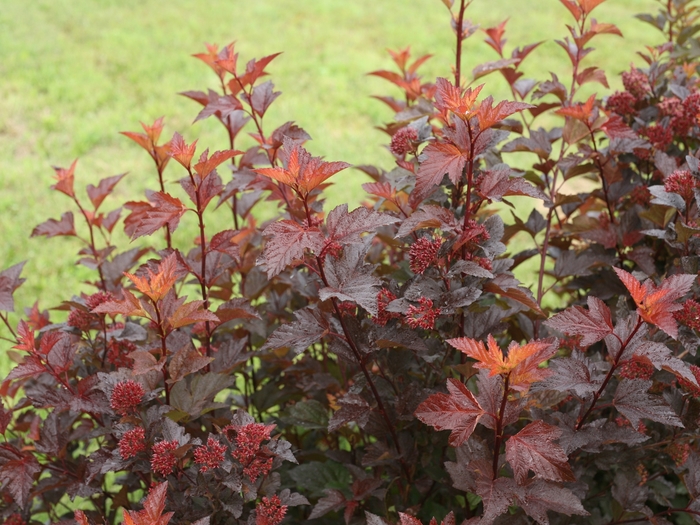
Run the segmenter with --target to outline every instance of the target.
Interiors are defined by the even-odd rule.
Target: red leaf
[[[590,296],[588,298],[588,312],[579,306],[573,306],[549,319],[545,324],[552,328],[568,335],[581,335],[582,339],[580,343],[582,347],[587,347],[594,343],[603,339],[613,332],[613,325],[610,310],[604,302],[597,298]]]
[[[473,69],[472,73],[475,80],[496,71],[502,70],[519,63],[521,59],[515,58],[510,58],[508,59],[502,59],[497,61],[487,62],[481,64]]]
[[[76,231],[74,225],[74,218],[72,212],[69,211],[62,214],[60,220],[50,219],[40,224],[33,229],[31,236],[32,237],[44,235],[48,238],[59,236],[76,236]]]
[[[232,79],[229,83],[229,87],[234,95],[248,85],[253,85],[257,80],[259,78],[267,74],[265,71],[266,66],[281,53],[276,53],[259,59],[253,59],[248,62],[246,66],[246,72],[240,77]]]
[[[34,481],[34,476],[41,471],[41,467],[34,457],[28,454],[23,456],[22,459],[8,461],[0,469],[0,479],[5,490],[9,493],[20,508],[24,508],[30,502],[29,497]]]
[[[511,115],[524,110],[535,106],[526,103],[511,101],[501,101],[493,108],[493,98],[489,96],[481,102],[476,112],[479,123],[479,127],[482,132]]]
[[[174,252],[158,263],[158,270],[154,273],[149,267],[145,267],[146,277],[141,277],[124,272],[124,275],[130,279],[139,291],[146,295],[154,302],[159,300],[165,297],[167,293],[171,290],[177,279],[177,254]],[[97,312],[97,308],[93,311]]]
[[[578,22],[583,13],[581,9],[574,1],[570,0],[559,0],[571,13]]]
[[[472,393],[467,389],[465,385],[456,379],[450,378],[447,382],[448,394],[437,393],[431,396],[418,406],[414,414],[419,420],[439,430],[448,429],[452,431],[449,440],[451,446],[458,447],[468,439],[474,430],[479,420],[485,413]]]
[[[582,9],[585,14],[589,14],[599,5],[607,0],[578,0],[580,5]]]
[[[580,104],[580,103],[569,106],[563,107],[555,112],[559,115],[567,116],[584,123],[588,123],[592,115],[592,112],[595,104],[596,94],[592,94],[586,102],[587,103]]]
[[[2,401],[0,398],[0,434],[4,435],[8,427],[12,420],[13,416],[13,410],[6,410]]]
[[[291,220],[282,220],[270,225],[264,230],[263,235],[267,239],[263,253],[268,279],[280,273],[294,261],[303,259],[305,250],[307,249],[317,254],[321,251],[323,243],[323,236],[318,228],[307,228]]]
[[[362,242],[361,234],[363,233],[376,231],[379,227],[397,223],[398,219],[387,214],[380,213],[371,209],[363,207],[359,207],[348,213],[348,208],[347,204],[342,204],[333,209],[328,215],[326,221],[328,236],[326,243],[336,242],[341,245],[358,244]]]
[[[594,66],[595,67],[589,67],[585,69],[577,75],[576,79],[579,85],[582,85],[589,82],[597,82],[603,85],[604,87],[609,88],[609,86],[604,70]]]
[[[492,28],[488,28],[484,30],[488,36],[484,41],[497,52],[499,56],[503,56],[503,45],[505,44],[505,40],[503,40],[503,36],[505,32],[505,26],[509,19],[506,19],[497,26]]]
[[[521,485],[526,482],[529,470],[533,471],[537,477],[553,481],[574,482],[575,478],[568,462],[568,457],[562,448],[553,442],[563,434],[560,429],[538,420],[531,423],[515,435],[509,438],[506,443],[506,458],[513,469],[516,481]]]
[[[74,197],[74,173],[77,162],[76,158],[68,169],[58,167],[54,167],[57,182],[52,188],[65,194],[70,197]]]
[[[622,379],[616,390],[613,402],[618,411],[628,419],[634,428],[638,428],[640,420],[644,418],[664,424],[684,428],[683,424],[671,407],[665,403],[664,399],[658,395],[652,395],[647,392],[652,385],[654,381]]]
[[[168,365],[169,378],[166,382],[171,385],[181,380],[188,375],[198,371],[205,367],[215,359],[203,355],[188,340],[186,345],[175,352]]]
[[[221,164],[226,161],[237,155],[243,154],[243,152],[238,150],[231,150],[217,151],[210,157],[208,157],[208,150],[205,150],[201,155],[198,162],[194,165],[194,169],[199,175],[201,179],[205,179],[209,174]]]
[[[284,168],[260,168],[253,171],[289,186],[302,196],[306,195],[336,173],[347,168],[351,165],[344,162],[324,162],[318,157],[312,157],[308,151],[299,143],[285,137],[282,158],[284,162]]]
[[[281,92],[277,91],[273,91],[274,87],[272,82],[268,81],[253,88],[252,95],[250,98],[247,94],[241,94],[240,96],[242,100],[249,104],[255,113],[262,117],[275,99],[281,95]]]
[[[123,288],[122,292],[124,299],[120,301],[108,301],[97,306],[92,312],[106,314],[113,316],[119,315],[130,316],[149,317],[139,300],[129,291]]]
[[[96,212],[103,200],[107,197],[126,174],[120,174],[122,175],[117,175],[100,180],[97,187],[91,184],[87,185],[86,191]]]
[[[196,300],[191,302],[180,305],[167,319],[168,324],[174,329],[178,328],[199,322],[210,322],[219,323],[219,318],[213,313],[203,308],[204,301],[200,300]],[[179,299],[181,302],[185,297]]]
[[[150,490],[148,496],[144,501],[144,509],[141,511],[130,511],[124,510],[124,521],[125,525],[167,525],[173,515],[173,511],[163,514],[167,492],[168,483],[167,481],[157,485]]]
[[[216,311],[216,315],[222,323],[235,319],[260,319],[260,317],[250,304],[243,298],[235,298],[224,303],[219,306]]]
[[[177,228],[181,217],[187,211],[187,207],[177,198],[161,192],[154,192],[148,196],[149,202],[127,202],[124,206],[132,212],[124,221],[125,231],[132,239],[151,234],[163,227],[167,224],[172,234]]]
[[[528,515],[535,519],[539,523],[549,523],[547,512],[552,511],[569,516],[575,514],[577,515],[588,516],[589,514],[582,505],[580,499],[570,490],[557,484],[552,483],[541,480],[537,480],[527,485],[523,494],[517,494],[517,501],[518,503]]]
[[[188,170],[191,164],[191,160],[195,153],[197,140],[196,140],[190,145],[186,144],[183,138],[179,133],[175,132],[173,137],[170,142],[170,155],[184,167]]]
[[[16,289],[24,283],[26,279],[19,277],[26,262],[26,261],[14,265],[0,272],[0,311],[14,312],[14,305],[13,294]]]
[[[12,369],[6,379],[8,380],[33,377],[42,373],[45,372],[45,367],[37,355],[27,355],[19,365]]]
[[[626,271],[613,267],[616,273],[630,293],[637,306],[637,312],[647,322],[658,327],[675,340],[678,335],[678,328],[677,323],[673,317],[673,312],[682,309],[682,305],[674,302],[682,297],[689,291],[696,279],[697,275],[683,274],[674,275],[664,280],[658,288],[651,279],[647,279],[643,284]]]
[[[451,111],[459,115],[464,116],[472,112],[474,104],[480,92],[484,85],[483,84],[473,89],[468,87],[464,92],[445,78],[438,78],[436,82],[437,90],[435,96],[435,106],[441,111]]]
[[[446,173],[455,186],[462,177],[462,173],[466,164],[469,159],[469,152],[464,152],[454,145],[449,143],[440,142],[431,144],[425,147],[421,155],[422,159],[416,178],[416,186],[415,191],[422,195],[428,196],[428,190],[440,184]]]
[[[290,323],[283,325],[273,332],[264,345],[261,350],[270,349],[276,349],[285,347],[290,348],[295,355],[300,353],[326,335],[331,329],[322,313],[318,312],[315,308],[308,307],[294,312],[296,320]]]

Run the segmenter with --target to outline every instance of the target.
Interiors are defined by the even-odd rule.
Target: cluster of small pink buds
[[[700,387],[697,386],[690,381],[684,378],[678,378],[678,384],[687,391],[694,397],[700,397]],[[696,365],[689,365],[689,368],[699,385],[700,383],[700,368]]]
[[[688,135],[693,127],[697,125],[697,116],[700,111],[700,93],[696,92],[685,98],[679,106],[675,114],[670,122],[670,126],[678,137]]]
[[[680,323],[687,326],[693,330],[700,331],[700,303],[692,299],[688,299],[683,305],[683,309],[678,311],[673,314],[675,319]]]
[[[433,301],[422,296],[419,300],[419,306],[410,306],[405,316],[406,322],[411,328],[433,329],[437,318],[440,314],[440,308],[433,308]]]
[[[200,465],[200,471],[205,472],[219,467],[223,461],[225,456],[226,446],[222,444],[212,436],[209,436],[206,446],[200,446],[195,449],[194,454],[194,462]]]
[[[676,193],[682,197],[686,203],[690,203],[694,197],[693,189],[699,187],[698,180],[694,178],[690,172],[686,170],[676,170],[665,178],[664,183],[664,188],[666,192]]]
[[[392,152],[398,156],[402,156],[412,151],[414,151],[415,147],[413,143],[418,140],[418,134],[416,129],[407,126],[398,130],[392,137],[390,148]]]
[[[636,356],[620,365],[619,373],[622,378],[631,379],[640,379],[647,380],[651,378],[655,370],[652,364],[647,360],[638,358]]]
[[[651,90],[647,76],[644,73],[637,69],[633,69],[630,71],[622,73],[622,81],[626,90],[638,100],[643,99]]]
[[[14,513],[4,520],[3,525],[26,525],[26,521],[24,519],[21,514],[15,513]]]
[[[645,485],[648,480],[649,474],[648,470],[646,468],[643,463],[639,463],[638,465],[637,463],[636,469],[635,469],[640,477],[639,487]]]
[[[261,502],[256,505],[256,525],[278,525],[283,519],[286,514],[287,506],[282,504],[280,498],[276,495],[269,497],[263,497]]]
[[[645,206],[649,204],[651,200],[651,194],[647,186],[636,186],[630,193],[629,197],[631,202],[638,205]]]
[[[479,244],[484,242],[491,237],[485,227],[474,220],[469,220],[466,225],[458,241],[460,245],[470,242],[472,243]]]
[[[671,129],[657,123],[656,125],[650,126],[640,129],[640,133],[646,136],[655,148],[662,151],[666,150],[667,148],[673,140],[673,133]]]
[[[174,453],[179,447],[178,441],[175,440],[171,441],[162,441],[153,445],[152,450],[151,467],[153,471],[163,477],[165,477],[171,473],[176,465],[178,460]]]
[[[258,477],[266,475],[271,469],[274,458],[262,453],[261,448],[263,441],[270,439],[270,434],[276,425],[266,425],[259,423],[251,423],[235,429],[237,433],[235,438],[236,448],[232,453],[233,457],[239,461],[244,467],[243,473],[252,481],[255,481]]]
[[[111,395],[110,406],[115,412],[121,415],[127,415],[134,412],[136,407],[140,404],[145,393],[141,384],[131,379],[126,381],[122,381],[116,384]]]
[[[684,464],[687,460],[691,452],[691,448],[689,443],[672,443],[667,447],[666,452],[671,458],[678,467]]]
[[[107,353],[106,360],[116,368],[125,368],[130,367],[133,360],[128,355],[137,349],[136,345],[129,341],[119,341],[115,339],[111,339],[108,343],[107,348]]]
[[[423,274],[426,269],[435,261],[442,243],[441,239],[432,240],[432,241],[425,237],[421,237],[411,245],[409,252],[410,270],[416,274]]]
[[[635,108],[636,98],[631,94],[627,92],[616,92],[607,99],[606,109],[620,115],[631,115],[636,112]]]
[[[377,296],[378,315],[373,318],[374,323],[384,327],[390,319],[401,317],[399,313],[391,312],[386,311],[386,307],[397,297],[392,292],[387,289],[381,289]]]
[[[92,311],[98,306],[107,302],[114,301],[114,296],[109,292],[100,291],[88,296],[85,300],[86,306]]]
[[[137,454],[146,450],[145,435],[144,429],[140,427],[137,427],[124,433],[119,442],[119,452],[122,459],[128,459],[137,455]]]
[[[83,332],[89,331],[92,327],[93,323],[99,319],[97,316],[79,308],[76,308],[70,311],[67,321],[68,326],[74,327]]]

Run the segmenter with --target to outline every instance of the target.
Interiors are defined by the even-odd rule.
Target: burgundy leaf
[[[573,306],[549,319],[544,323],[549,327],[559,331],[568,335],[578,335],[582,336],[581,347],[587,347],[613,333],[613,325],[610,310],[604,302],[595,297],[588,296],[588,305],[589,309],[587,311],[579,306]]]
[[[74,217],[72,212],[69,211],[62,214],[60,220],[50,219],[40,224],[34,228],[31,234],[32,237],[44,235],[48,238],[59,236],[76,236],[76,231],[74,225]]]
[[[324,489],[326,496],[320,498],[307,519],[313,519],[318,518],[332,511],[341,509],[347,505],[347,501],[344,495],[341,491],[334,489]]]
[[[303,259],[306,249],[318,254],[322,250],[323,236],[318,228],[307,228],[291,220],[283,220],[271,224],[264,230],[263,234],[267,239],[262,257],[266,265],[267,276],[270,279],[284,270],[294,261]]]
[[[457,447],[467,440],[474,430],[479,420],[485,413],[472,393],[458,380],[450,378],[446,381],[449,394],[438,393],[431,396],[422,403],[416,410],[414,415],[421,421],[438,430],[448,429],[452,431],[449,440],[450,446]]]
[[[348,213],[348,208],[347,204],[342,204],[331,211],[326,220],[326,224],[328,232],[328,238],[327,242],[335,242],[341,245],[358,244],[362,242],[361,234],[363,233],[376,231],[380,227],[398,222],[398,219],[387,214],[380,213],[368,208],[360,207]]]
[[[167,224],[171,233],[177,229],[180,219],[187,209],[180,200],[165,193],[159,192],[155,192],[148,196],[150,202],[127,202],[124,206],[132,212],[124,221],[125,228],[125,232],[133,239],[143,236],[150,235]]]
[[[20,459],[8,461],[0,469],[0,482],[2,482],[4,489],[9,493],[20,508],[24,508],[30,502],[29,497],[34,481],[34,476],[41,471],[41,467],[33,455],[27,454]]]
[[[371,409],[367,402],[359,395],[349,393],[339,400],[340,409],[335,412],[329,421],[328,426],[328,431],[333,432],[342,426],[350,422],[356,422],[360,428],[364,428],[368,421],[371,413]]]
[[[524,493],[517,494],[517,502],[530,517],[534,518],[540,525],[549,525],[547,512],[551,511],[569,516],[574,515],[588,516],[589,514],[583,507],[579,498],[570,490],[553,483],[542,480],[536,480],[525,487]]]
[[[272,333],[261,350],[270,349],[276,349],[284,347],[290,348],[294,354],[299,354],[326,335],[330,330],[328,323],[322,313],[311,307],[307,307],[294,313],[296,320],[290,323],[283,325]]]
[[[537,477],[553,481],[576,481],[568,461],[568,457],[562,448],[554,442],[563,433],[560,429],[538,420],[529,424],[522,430],[507,440],[506,445],[506,458],[513,469],[516,481],[521,485],[526,482],[529,470],[533,471]]]
[[[120,174],[100,180],[97,187],[91,184],[88,184],[86,190],[88,195],[95,210],[97,210],[105,198],[112,192],[114,188],[126,174]]]
[[[24,283],[26,279],[20,277],[23,268],[26,263],[26,261],[14,265],[0,272],[0,311],[14,312],[14,303],[13,294],[16,289]]]
[[[671,407],[666,404],[661,396],[651,394],[647,392],[654,382],[650,380],[623,379],[619,384],[615,393],[613,404],[630,422],[634,428],[638,428],[640,420],[644,418],[664,424],[683,428],[683,424]]]
[[[361,245],[350,245],[345,247],[342,257],[338,259],[332,258],[327,259],[324,268],[328,286],[319,290],[319,298],[324,301],[332,297],[342,301],[351,301],[361,306],[373,316],[377,316],[377,294],[382,285],[381,280],[372,273],[374,266],[363,263],[368,248]]]

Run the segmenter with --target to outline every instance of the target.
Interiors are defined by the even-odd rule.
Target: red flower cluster
[[[220,466],[223,461],[225,456],[226,446],[222,444],[217,440],[211,436],[209,436],[206,446],[200,446],[195,449],[194,454],[194,459],[195,463],[200,464],[200,471],[203,472],[214,469]]]
[[[268,473],[272,466],[273,458],[264,453],[261,449],[262,442],[270,438],[270,434],[275,425],[266,425],[259,423],[251,423],[236,429],[237,433],[235,438],[236,448],[232,453],[233,457],[239,461],[244,467],[243,473],[253,482],[259,477]]]
[[[640,133],[648,138],[648,139],[657,150],[665,151],[673,139],[673,133],[671,129],[657,123],[656,125],[650,126],[640,129]]]
[[[115,299],[112,294],[108,292],[104,292],[100,291],[85,298],[85,303],[88,311],[78,308],[72,309],[67,320],[67,325],[77,328],[85,333],[92,328],[94,323],[98,322],[100,318],[98,314],[94,314],[89,312],[101,304]]]
[[[625,89],[638,100],[644,99],[647,94],[651,92],[651,90],[647,76],[641,71],[637,69],[632,69],[631,71],[622,73],[622,79]]]
[[[278,525],[283,519],[287,510],[287,506],[281,504],[281,500],[276,494],[271,497],[263,497],[261,502],[256,505],[256,525]]]
[[[416,328],[433,329],[434,327],[436,318],[440,315],[440,308],[433,308],[433,301],[422,296],[419,300],[420,306],[410,306],[406,314],[406,323],[412,328]]]
[[[667,447],[666,452],[671,458],[678,467],[684,464],[687,460],[691,452],[691,448],[689,443],[676,443],[671,444]]]
[[[112,301],[116,298],[109,292],[99,291],[85,298],[85,302],[90,311],[94,310],[96,308],[100,305],[107,302]]]
[[[699,187],[698,180],[694,178],[690,172],[686,170],[676,170],[667,177],[664,181],[664,187],[665,191],[675,193],[681,196],[687,204],[694,199],[693,189]]]
[[[119,452],[122,459],[128,459],[137,455],[138,453],[146,450],[145,435],[144,429],[140,427],[135,428],[124,433],[124,434],[119,442]]]
[[[639,358],[635,356],[631,359],[622,363],[619,370],[620,376],[627,379],[640,379],[647,380],[651,378],[655,370],[652,364],[648,360]]]
[[[692,299],[688,299],[683,305],[683,309],[678,311],[673,314],[676,321],[696,331],[700,331],[700,303]]]
[[[697,116],[700,111],[700,93],[695,92],[688,96],[682,102],[678,101],[675,112],[670,122],[670,126],[673,130],[675,135],[680,136],[684,136],[690,134],[692,128],[697,125]]]
[[[398,130],[392,137],[390,148],[392,152],[398,156],[402,156],[412,151],[414,151],[415,147],[412,143],[418,140],[418,134],[417,129],[407,126]]]
[[[377,324],[384,327],[391,318],[399,318],[401,314],[386,311],[386,306],[397,298],[392,292],[387,289],[382,289],[378,294],[377,298],[378,312],[377,316],[372,320]]]
[[[162,441],[153,445],[152,449],[153,455],[151,461],[151,467],[154,472],[164,477],[170,474],[176,465],[177,463],[177,458],[173,452],[179,448],[179,443],[175,440],[171,441]]]
[[[4,520],[3,525],[26,525],[26,522],[20,513],[14,513]]]
[[[437,239],[432,241],[425,237],[421,237],[411,245],[409,252],[410,270],[416,274],[421,274],[436,260],[438,252],[442,243],[442,239]]]
[[[635,106],[636,100],[634,96],[627,92],[616,92],[607,99],[606,110],[625,116],[636,114]]]
[[[145,392],[141,384],[132,380],[118,382],[114,388],[111,396],[110,407],[116,412],[121,415],[127,415],[135,411],[135,409],[141,402]]]
[[[630,193],[629,197],[631,202],[638,205],[645,206],[649,204],[651,200],[651,194],[647,186],[636,186]]]
[[[690,393],[694,397],[700,397],[700,388],[684,378],[678,378],[678,384]],[[695,378],[700,385],[700,367],[693,365],[688,365]]]
[[[107,348],[107,353],[106,360],[116,368],[127,368],[131,366],[132,360],[128,355],[129,354],[137,349],[136,345],[129,341],[119,341],[115,339],[111,339],[108,343]]]

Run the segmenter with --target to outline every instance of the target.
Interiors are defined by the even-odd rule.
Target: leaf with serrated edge
[[[418,406],[414,414],[419,420],[439,430],[448,429],[452,431],[449,440],[451,446],[458,447],[469,438],[481,417],[485,413],[472,393],[467,389],[465,385],[456,379],[451,378],[447,380],[448,394],[437,393],[431,396]]]
[[[619,384],[615,393],[613,404],[623,416],[627,418],[634,428],[638,428],[640,420],[644,418],[664,424],[684,428],[682,423],[671,407],[666,404],[661,396],[653,395],[647,392],[654,382],[650,380],[623,379]]]
[[[582,335],[581,347],[587,347],[594,343],[603,339],[608,335],[613,333],[613,325],[610,310],[604,302],[595,297],[588,296],[588,311],[578,306],[573,306],[549,319],[544,323],[549,327],[559,331],[568,335]]]
[[[325,321],[322,314],[312,308],[308,307],[294,313],[296,320],[290,323],[283,325],[272,333],[261,350],[288,347],[297,355],[326,335],[330,329]]]
[[[529,470],[533,471],[537,477],[553,481],[576,481],[568,461],[568,457],[562,448],[554,442],[561,436],[562,431],[558,428],[540,421],[534,421],[528,425],[515,435],[509,438],[506,443],[506,458],[513,469],[516,481],[521,485],[526,482]]]

